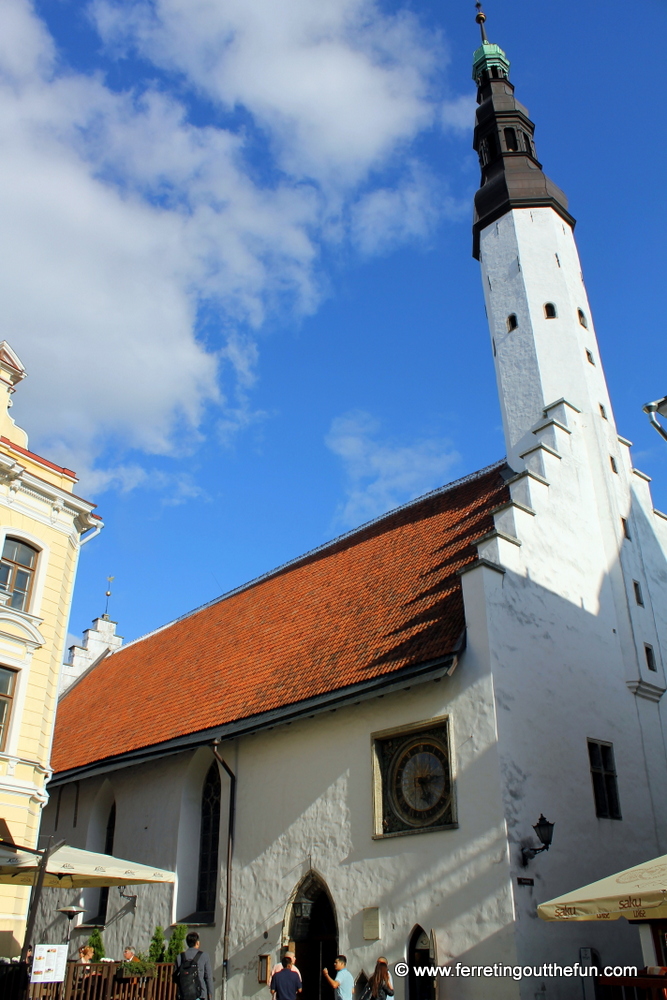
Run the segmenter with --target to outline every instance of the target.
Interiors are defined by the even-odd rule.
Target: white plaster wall
[[[536,422],[543,418],[543,407],[564,397],[585,413],[599,413],[599,403],[604,405],[613,429],[613,415],[601,365],[592,317],[572,229],[550,208],[514,209],[482,231],[480,243],[483,287],[492,341],[509,464],[518,471],[523,468],[522,453],[534,443],[530,433]],[[559,313],[556,319],[545,319],[544,304],[554,302]],[[506,319],[513,312],[518,318],[518,329],[508,332]],[[579,325],[578,307],[586,314],[588,329]],[[586,357],[587,348],[596,363],[591,366]]]
[[[508,877],[506,839],[500,799],[493,699],[483,663],[470,658],[467,668],[440,682],[420,685],[405,693],[391,695],[240,741],[236,760],[239,787],[232,951],[234,955],[230,997],[247,997],[264,992],[256,981],[257,955],[269,951],[277,955],[283,932],[284,915],[292,892],[311,865],[327,883],[335,904],[340,932],[339,945],[355,978],[362,968],[369,972],[378,954],[386,954],[392,964],[405,955],[409,935],[416,922],[436,935],[440,961],[463,956],[462,960],[499,961],[511,955],[513,910]],[[444,714],[450,716],[456,764],[459,829],[373,840],[371,732],[414,723]],[[364,942],[362,935],[363,908],[379,906],[383,938],[376,942]],[[450,996],[484,998],[486,986],[462,979]],[[496,997],[517,997],[516,984],[493,983]],[[403,997],[404,983],[397,983],[397,997]]]

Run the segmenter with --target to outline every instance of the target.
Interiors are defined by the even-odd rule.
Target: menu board
[[[68,945],[54,945],[40,944],[35,946],[33,960],[31,976],[31,982],[63,982],[65,977],[68,948]]]

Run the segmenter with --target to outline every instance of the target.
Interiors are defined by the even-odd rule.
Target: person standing
[[[323,973],[328,982],[334,989],[334,995],[337,1000],[352,1000],[353,995],[354,983],[352,975],[346,967],[347,960],[345,955],[338,955],[334,961],[335,979],[330,976],[327,968],[323,968]]]
[[[291,970],[297,973],[301,977],[300,972],[295,963],[296,959],[295,953],[289,950],[285,952],[283,957],[291,959]],[[277,973],[283,970],[282,960],[277,962],[271,971],[270,980]]]
[[[178,989],[178,1000],[213,1000],[214,990],[211,966],[208,954],[200,950],[200,942],[199,935],[192,930],[186,937],[187,948],[176,960],[173,977]]]
[[[388,997],[394,997],[394,991],[388,967],[387,961],[383,956],[377,960],[374,972],[366,987],[362,996],[361,1000],[387,1000]]]
[[[287,953],[282,960],[280,970],[272,975],[270,986],[271,993],[275,1000],[296,1000],[297,995],[302,991],[302,984],[300,974],[293,969],[292,963],[292,959]]]

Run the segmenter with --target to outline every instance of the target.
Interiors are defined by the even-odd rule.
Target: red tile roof
[[[290,705],[378,677],[390,677],[402,668],[426,663],[456,652],[465,624],[459,569],[476,559],[475,539],[493,528],[492,509],[510,498],[498,464],[400,508],[110,654],[65,694],[58,708],[52,762],[57,773]]]

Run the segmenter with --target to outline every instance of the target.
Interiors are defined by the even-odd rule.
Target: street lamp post
[[[657,418],[657,414],[663,417],[667,418],[667,396],[657,400],[646,404],[643,409],[648,415],[651,424],[666,441],[667,439],[667,429],[665,429]]]

